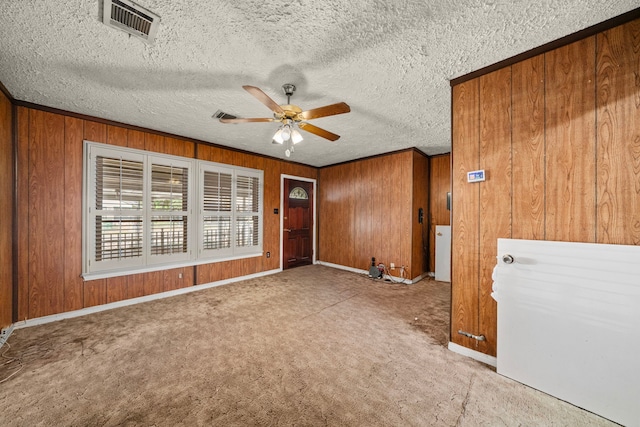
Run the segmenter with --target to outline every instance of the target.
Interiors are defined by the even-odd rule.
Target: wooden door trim
[[[317,198],[317,179],[285,174],[281,174],[280,181],[280,206],[279,211],[280,215],[280,263],[279,268],[281,272],[284,267],[284,235],[284,196],[285,198],[284,189],[284,180],[287,179],[308,182],[312,183],[313,192],[312,209],[312,219],[313,223],[312,236],[312,265],[317,262],[316,256],[317,252]]]

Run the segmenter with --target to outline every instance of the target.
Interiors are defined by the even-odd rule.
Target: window
[[[290,191],[289,196],[290,199],[295,199],[306,200],[308,199],[308,195],[304,188],[300,187],[295,187]]]
[[[262,251],[262,216],[263,171],[236,167],[174,156],[167,156],[143,151],[105,145],[86,141],[85,145],[83,261],[83,275],[115,275],[161,267],[209,262],[224,259],[260,255]]]
[[[233,171],[229,169],[214,169],[210,166],[203,166],[201,182],[203,182],[201,199],[202,203],[202,241],[200,254],[205,253],[209,256],[232,254],[232,241],[231,237],[232,229],[232,185]]]
[[[133,267],[143,265],[144,180],[144,157],[131,153],[120,153],[96,148],[90,155],[92,165],[90,178],[88,227],[89,231],[84,234],[91,257],[86,268],[89,272],[93,268],[108,269],[123,267]]]
[[[150,254],[153,259],[152,262],[163,262],[181,259],[189,259],[189,246],[190,240],[189,226],[191,222],[189,218],[189,176],[191,167],[191,163],[172,159],[163,159],[152,157],[150,169],[150,222]]]
[[[262,253],[262,214],[263,172],[244,168],[232,168],[211,163],[200,163],[200,173],[201,191],[200,195],[201,207],[201,217],[200,222],[202,229],[199,253],[200,257],[217,257],[253,253]]]
[[[236,248],[239,252],[250,251],[257,247],[261,246],[260,236],[262,235],[260,227],[262,214],[260,195],[262,194],[259,177],[246,172],[242,172],[237,175],[236,188]]]

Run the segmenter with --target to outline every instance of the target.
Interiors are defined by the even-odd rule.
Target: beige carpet
[[[496,374],[492,368],[447,350],[450,294],[449,284],[425,280],[411,286],[372,281],[364,276],[316,265],[303,267],[266,277],[35,327],[15,330],[8,340],[11,347],[4,357],[18,359],[0,367],[0,379],[8,377],[22,363],[22,370],[0,385],[0,426],[87,426],[154,425],[161,426],[234,425],[453,426],[548,425],[567,426],[612,425],[609,421]]]

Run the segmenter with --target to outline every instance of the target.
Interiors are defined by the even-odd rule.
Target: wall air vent
[[[141,38],[150,43],[152,42],[155,37],[160,20],[160,17],[152,12],[128,0],[103,0],[103,23],[121,30]]]

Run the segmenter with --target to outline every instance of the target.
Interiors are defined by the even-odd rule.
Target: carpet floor
[[[450,284],[426,279],[410,286],[372,280],[364,276],[315,264],[264,277],[33,327],[15,330],[4,347],[0,381],[21,370],[0,384],[1,426],[210,426],[309,426],[324,425],[357,426],[521,426],[603,426],[616,424],[499,375],[489,366],[448,351]]]

